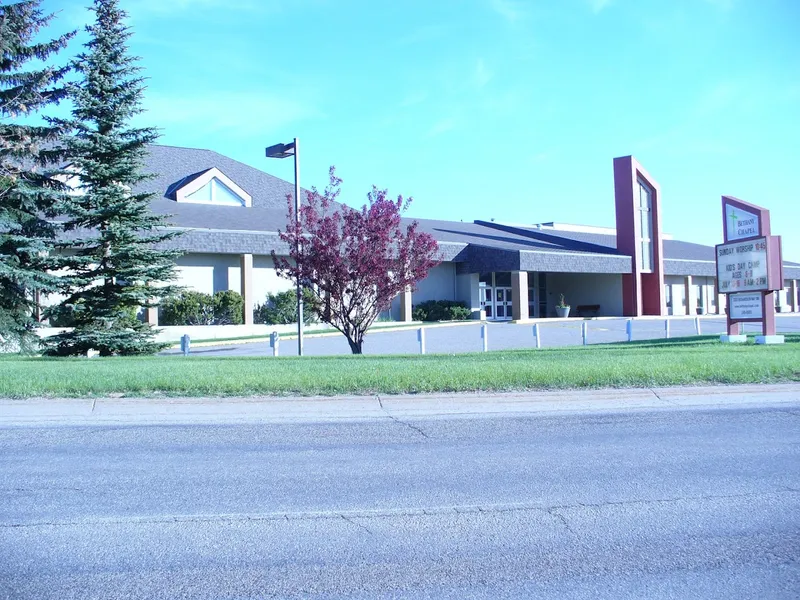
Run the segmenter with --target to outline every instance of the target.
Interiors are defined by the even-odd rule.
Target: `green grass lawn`
[[[712,336],[583,347],[446,355],[406,356],[275,357],[245,357],[239,358],[164,356],[157,357],[73,359],[7,357],[0,359],[0,397],[119,395],[133,396],[154,395],[314,395],[439,392],[658,386],[700,384],[800,381],[800,335],[791,335],[783,346],[722,345]]]

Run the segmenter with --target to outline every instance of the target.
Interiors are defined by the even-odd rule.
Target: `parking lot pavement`
[[[543,320],[538,323],[542,348],[573,346],[582,345],[582,324],[587,323],[587,344],[622,342],[627,340],[626,329],[628,318],[612,319],[570,320]],[[478,322],[468,322],[461,324],[435,325],[424,326],[426,354],[445,354],[479,352],[483,350],[482,324]],[[365,338],[363,351],[370,355],[419,354],[418,328],[369,333]],[[488,350],[530,349],[536,347],[532,324],[487,323]],[[256,342],[192,348],[192,355],[213,356],[273,356],[268,342]],[[304,352],[307,356],[350,355],[350,349],[343,335],[337,334],[305,337]],[[666,338],[666,319],[654,318],[633,319],[633,341]],[[686,337],[696,335],[696,319],[684,317],[668,318],[670,337]],[[700,317],[700,334],[720,335],[726,332],[725,317]],[[800,333],[800,316],[792,315],[777,317],[777,333]],[[297,356],[297,339],[284,338],[280,345],[280,356]],[[745,333],[752,335],[760,334],[760,324],[744,324]],[[172,349],[163,354],[180,354],[179,350]]]

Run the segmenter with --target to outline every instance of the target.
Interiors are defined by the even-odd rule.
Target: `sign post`
[[[761,344],[783,343],[784,337],[776,334],[775,321],[774,292],[783,288],[783,274],[780,236],[771,236],[769,210],[729,196],[722,196],[724,244],[716,245],[717,292],[727,294],[727,335],[720,336],[722,342],[745,342],[747,337],[742,334],[741,322],[761,322],[763,335],[756,337],[756,343]]]

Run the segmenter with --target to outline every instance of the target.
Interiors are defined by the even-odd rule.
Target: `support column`
[[[412,315],[413,308],[412,307],[412,293],[410,288],[407,288],[404,292],[400,294],[400,321],[405,322],[410,322],[413,320]]]
[[[528,294],[528,275],[527,271],[512,271],[512,317],[514,321],[527,320],[529,317]]]
[[[241,267],[240,271],[241,275],[241,292],[244,303],[244,325],[252,325],[254,322],[253,312],[254,308],[253,285],[253,254],[242,254],[240,257]]]
[[[697,299],[694,295],[693,291],[694,293],[692,282],[692,276],[688,275],[685,278],[684,288],[685,286],[686,314],[689,315],[697,315]]]
[[[776,328],[775,317],[776,313],[775,306],[775,292],[763,292],[762,299],[763,322],[762,331],[764,336],[769,336],[776,335]]]
[[[798,312],[798,289],[797,280],[790,280],[789,292],[791,296],[789,302],[791,308],[791,312],[795,313]]]
[[[159,309],[156,305],[155,307],[149,307],[145,309],[145,322],[152,326],[157,327],[159,323]]]

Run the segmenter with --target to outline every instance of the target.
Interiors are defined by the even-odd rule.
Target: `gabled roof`
[[[156,176],[142,183],[136,191],[156,192],[157,196],[152,202],[153,212],[168,215],[173,227],[192,230],[176,239],[175,244],[186,251],[268,254],[272,249],[279,253],[286,250],[275,233],[286,226],[287,196],[293,193],[293,184],[211,150],[155,145],[150,145],[143,170]],[[616,236],[611,234],[513,225],[481,221],[469,222],[405,218],[405,225],[417,220],[419,230],[429,233],[440,243],[442,259],[461,263],[460,271],[520,269],[557,271],[619,273],[630,272],[630,257],[617,251]],[[176,202],[175,192],[216,167],[252,197],[252,207],[219,206]],[[665,257],[665,274],[715,276],[715,247],[674,240],[665,239],[663,243]],[[787,277],[800,277],[800,265],[787,262]]]

